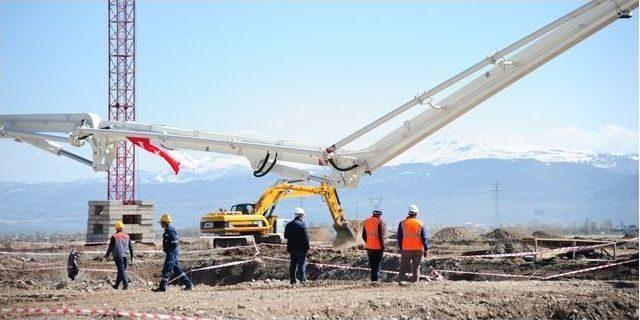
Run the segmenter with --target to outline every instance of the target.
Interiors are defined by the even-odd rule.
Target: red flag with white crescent
[[[169,163],[173,170],[176,175],[178,174],[179,170],[180,162],[172,157],[165,151],[159,148],[151,143],[149,138],[127,137],[131,142],[137,146],[142,148],[165,159]]]

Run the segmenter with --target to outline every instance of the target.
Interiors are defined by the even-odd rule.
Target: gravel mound
[[[532,233],[533,236],[537,238],[565,238],[561,236],[556,234],[546,232],[541,230],[537,230]]]
[[[473,241],[479,239],[476,235],[469,231],[465,228],[461,227],[447,227],[442,229],[436,233],[432,236],[431,240],[437,242],[445,242],[468,241]]]
[[[498,228],[482,236],[488,239],[503,240],[520,240],[529,236],[523,231],[519,229],[515,228],[508,228],[510,229],[502,228]]]

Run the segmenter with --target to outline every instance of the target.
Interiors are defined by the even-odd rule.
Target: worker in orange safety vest
[[[382,208],[375,208],[372,212],[372,216],[365,220],[362,234],[362,238],[365,242],[365,246],[367,251],[369,266],[371,270],[371,281],[378,281],[380,273],[380,269],[385,246],[384,241],[386,233],[386,224],[381,220]]]
[[[422,222],[416,219],[420,209],[415,205],[411,205],[408,211],[408,215],[406,219],[400,222],[397,233],[397,241],[401,253],[399,282],[406,281],[406,272],[410,269],[412,273],[411,282],[417,282],[419,278],[419,270],[422,256],[427,257],[427,252],[429,248],[427,234]]]

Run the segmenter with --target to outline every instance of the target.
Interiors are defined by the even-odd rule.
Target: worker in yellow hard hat
[[[133,247],[129,235],[123,232],[124,224],[122,221],[116,221],[115,224],[116,233],[112,235],[110,241],[108,249],[105,255],[107,259],[111,253],[117,268],[117,275],[116,282],[111,286],[117,290],[121,282],[123,285],[123,290],[127,290],[129,285],[129,280],[126,273],[127,265],[127,254],[129,252],[130,262],[133,262]]]
[[[179,263],[179,237],[176,230],[171,224],[172,220],[170,214],[163,214],[160,219],[160,224],[164,230],[163,237],[163,250],[166,255],[162,273],[162,277],[158,288],[151,289],[155,292],[164,292],[169,281],[169,277],[173,274],[180,278],[185,287],[183,290],[191,290],[194,288],[194,284],[185,272],[184,272]]]

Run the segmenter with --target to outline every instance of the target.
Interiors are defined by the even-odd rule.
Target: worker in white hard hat
[[[285,226],[284,236],[287,240],[287,251],[290,255],[290,264],[289,268],[290,278],[290,283],[295,286],[296,280],[305,285],[307,281],[305,268],[306,266],[306,258],[310,247],[309,242],[309,238],[306,226],[303,220],[305,213],[304,208],[296,207],[294,211],[295,218]]]
[[[427,234],[422,222],[417,219],[419,212],[418,206],[414,204],[409,206],[408,212],[408,216],[399,224],[397,232],[397,241],[401,254],[399,276],[399,282],[406,281],[406,274],[410,269],[412,273],[411,282],[417,282],[419,278],[419,269],[422,256],[427,257],[427,252],[429,248]]]

